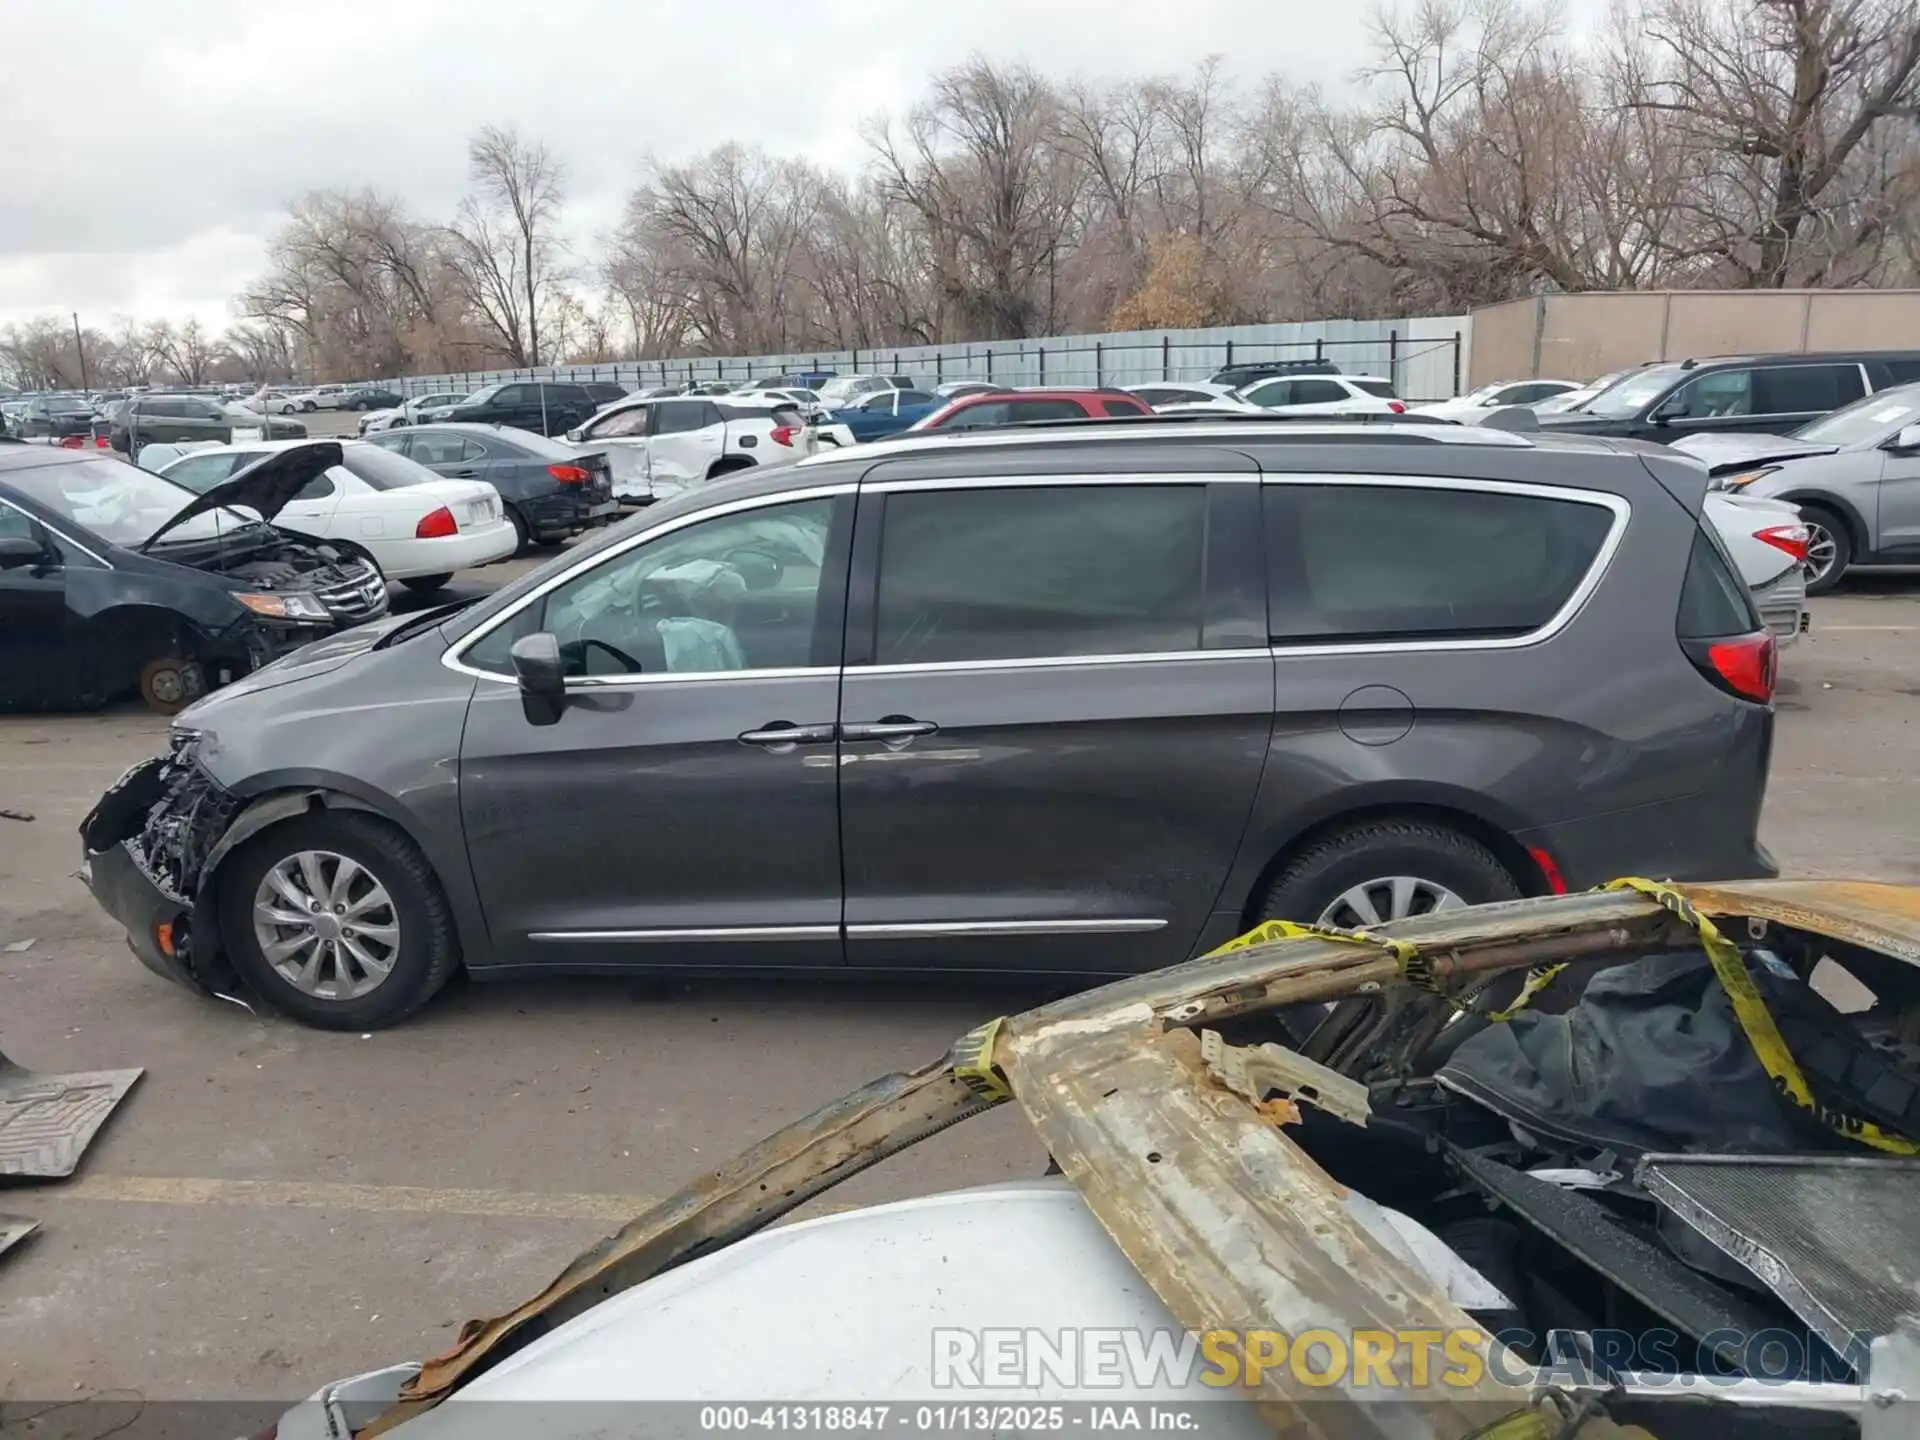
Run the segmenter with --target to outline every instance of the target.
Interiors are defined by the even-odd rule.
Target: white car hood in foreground
[[[984,1331],[1037,1332],[1072,1349],[1075,1337],[1133,1335],[1136,1345],[1181,1345],[1186,1333],[1064,1179],[1042,1179],[919,1198],[765,1231],[619,1294],[529,1345],[396,1432],[407,1437],[525,1435],[529,1402],[555,1408],[539,1411],[542,1440],[604,1434],[611,1417],[624,1413],[627,1434],[643,1416],[605,1409],[640,1402],[920,1405],[1073,1401],[1120,1405],[1151,1401],[1208,1404],[1208,1436],[1265,1436],[1255,1413],[1229,1391],[1200,1383],[1206,1364],[1197,1357],[1176,1384],[1163,1369],[1145,1376],[1082,1377],[1073,1385],[1041,1371],[1030,1385],[961,1385],[966,1365],[987,1366],[985,1348],[969,1363],[954,1349]],[[1377,1235],[1437,1279],[1459,1303],[1485,1308],[1505,1305],[1503,1297],[1416,1224],[1355,1195],[1355,1210]],[[653,1430],[680,1432],[663,1412]]]

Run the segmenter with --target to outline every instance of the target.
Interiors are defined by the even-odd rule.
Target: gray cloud
[[[369,186],[396,194],[420,216],[448,216],[465,188],[465,140],[483,123],[511,123],[545,139],[569,164],[575,205],[569,228],[583,242],[614,218],[649,154],[674,159],[734,139],[848,168],[862,162],[861,121],[910,106],[927,74],[977,49],[1000,61],[1025,61],[1053,75],[1099,77],[1181,70],[1216,52],[1242,82],[1279,71],[1299,80],[1338,80],[1364,57],[1365,12],[1292,0],[1043,0],[972,0],[964,6],[828,0],[797,6],[549,0],[538,7],[479,0],[387,0],[300,6],[257,0],[12,0],[7,9],[8,83],[0,89],[0,127],[9,138],[0,208],[0,322],[79,308],[85,316],[183,314],[224,321],[227,299],[263,265],[266,241],[293,199],[312,188]]]

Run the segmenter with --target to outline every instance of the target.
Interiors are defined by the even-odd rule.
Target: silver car
[[[1809,531],[1807,593],[1818,595],[1832,588],[1852,565],[1920,563],[1920,382],[1881,390],[1781,436],[1706,434],[1687,437],[1671,447],[1708,463],[1716,489],[1795,502]]]

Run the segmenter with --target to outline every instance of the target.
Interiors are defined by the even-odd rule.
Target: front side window
[[[770,506],[690,524],[604,562],[560,586],[465,652],[465,663],[501,674],[512,673],[508,651],[516,637],[545,630],[556,636],[569,676],[696,673],[809,667],[813,662],[819,595],[834,502],[826,498]]]
[[[584,433],[586,439],[597,440],[638,437],[646,434],[651,406],[640,405],[607,416],[588,427]]]
[[[1689,383],[1661,404],[1659,414],[1676,419],[1724,418],[1756,414],[1752,371],[1748,369],[1732,369],[1703,375]]]
[[[344,468],[374,490],[388,491],[436,481],[441,478],[417,462],[379,448],[361,444],[349,444],[342,447]],[[471,446],[476,453],[480,448],[469,441],[460,441],[463,446]]]
[[[1244,392],[1241,398],[1254,405],[1271,408],[1294,403],[1293,398],[1295,382],[1288,380],[1277,380],[1255,385]]]
[[[1277,645],[1524,636],[1548,624],[1576,591],[1591,568],[1614,523],[1613,511],[1602,505],[1550,497],[1455,488],[1360,484],[1279,484],[1264,488],[1271,638]]]
[[[535,387],[528,385],[510,385],[501,388],[492,398],[490,403],[499,406],[533,405],[538,403],[538,395]]]
[[[1114,485],[908,491],[888,495],[883,519],[876,602],[875,663],[917,664],[1193,651],[1200,647],[1207,494],[1203,485]]]

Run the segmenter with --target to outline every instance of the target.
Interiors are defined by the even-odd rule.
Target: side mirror
[[[0,570],[7,570],[43,564],[49,559],[48,551],[42,541],[29,536],[0,536]]]
[[[1665,425],[1685,415],[1687,409],[1685,400],[1679,396],[1671,396],[1664,400],[1654,409],[1649,417],[1653,424]]]
[[[558,722],[566,703],[565,674],[557,638],[549,632],[538,632],[518,639],[509,650],[510,658],[518,683],[527,720],[533,725],[550,725]]]
[[[564,437],[567,441],[575,443],[581,442],[583,439],[584,426],[576,426],[566,432]]]
[[[1920,424],[1910,424],[1903,427],[1886,448],[1892,452],[1907,453],[1920,452]]]

